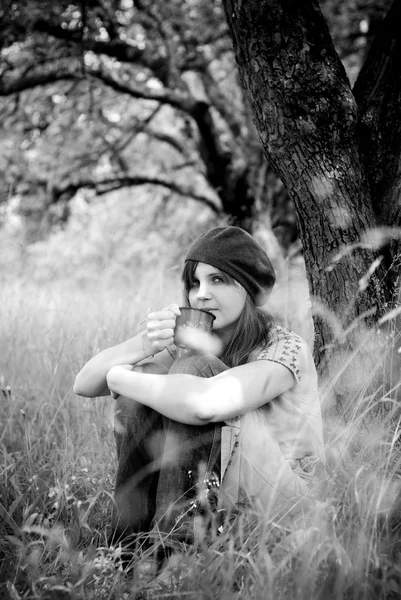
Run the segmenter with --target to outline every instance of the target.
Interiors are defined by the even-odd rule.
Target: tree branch
[[[148,100],[156,101],[164,104],[168,104],[175,108],[187,113],[193,115],[199,103],[189,96],[189,95],[179,91],[174,91],[167,88],[155,89],[146,89],[142,87],[133,85],[131,82],[123,82],[115,77],[111,72],[107,72],[103,69],[87,68],[87,73],[101,81],[108,86],[118,92],[130,95],[132,97]]]
[[[53,200],[54,203],[58,202],[64,196],[72,197],[80,189],[85,188],[94,189],[99,196],[121,188],[148,184],[162,186],[174,192],[179,195],[199,201],[207,206],[217,215],[221,214],[221,209],[216,201],[211,197],[196,193],[190,186],[186,186],[159,176],[137,175],[132,176],[112,177],[97,181],[89,178],[84,178],[75,182],[69,182],[63,186],[56,186],[52,188]]]
[[[154,48],[147,47],[143,48],[134,45],[124,41],[119,38],[108,41],[102,41],[86,36],[83,40],[81,34],[81,28],[64,28],[57,24],[52,23],[43,19],[38,19],[33,26],[33,30],[41,33],[45,33],[56,38],[71,42],[79,45],[86,51],[91,51],[99,55],[105,55],[123,62],[130,63],[140,64],[152,70],[157,77],[160,71],[165,69],[165,58],[157,55]]]
[[[0,78],[0,96],[7,96],[25,91],[42,85],[46,85],[63,80],[76,80],[83,77],[75,71],[72,71],[68,69],[64,70],[57,70],[41,73],[37,73],[30,75],[26,75],[13,79],[9,77],[5,78]]]
[[[192,116],[196,113],[199,103],[189,95],[178,90],[176,91],[164,88],[147,89],[130,83],[121,81],[113,74],[102,69],[98,69],[91,67],[86,67],[86,75],[89,75],[98,80],[117,92],[125,94],[135,98],[146,100],[155,101],[162,104],[167,104]],[[12,78],[11,76],[0,78],[0,96],[7,96],[40,86],[49,84],[63,80],[77,80],[85,78],[81,70],[61,69],[57,68],[46,72],[30,74],[20,77]]]

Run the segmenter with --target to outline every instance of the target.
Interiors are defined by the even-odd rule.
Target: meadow
[[[330,411],[331,385],[322,386],[322,398],[326,411],[327,477],[316,490],[316,508],[311,522],[306,529],[289,531],[276,522],[266,526],[256,521],[253,529],[229,529],[187,555],[176,571],[174,585],[164,589],[152,589],[138,568],[128,575],[122,570],[119,547],[109,547],[106,541],[112,506],[113,480],[116,464],[113,434],[113,401],[109,398],[87,399],[73,395],[73,379],[86,360],[100,350],[138,332],[150,306],[160,306],[161,298],[174,299],[179,282],[177,272],[160,264],[158,269],[125,281],[109,271],[87,283],[58,281],[44,285],[28,276],[1,279],[0,296],[1,315],[0,326],[0,597],[6,599],[115,599],[156,598],[276,600],[371,600],[400,598],[401,592],[400,530],[401,518],[400,412],[396,400],[397,374],[391,373],[393,389],[378,387],[375,393],[368,392],[367,383],[373,372],[362,371],[356,355],[347,356],[342,368],[353,385],[346,411]],[[283,321],[307,337],[311,335],[307,304],[298,302],[306,294],[304,285],[297,277],[280,282],[273,304],[285,308]],[[400,346],[400,335],[389,318],[389,335],[380,337],[372,331],[362,343],[373,351],[377,374],[389,374],[388,362],[391,350]],[[145,555],[139,547],[135,563],[143,561]]]

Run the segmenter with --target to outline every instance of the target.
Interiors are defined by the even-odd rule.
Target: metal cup
[[[174,333],[174,342],[176,346],[187,349],[192,347],[191,340],[192,339],[196,338],[196,332],[201,332],[209,335],[212,331],[213,323],[215,319],[215,315],[205,310],[186,307],[180,307],[181,315],[176,318],[176,323]]]

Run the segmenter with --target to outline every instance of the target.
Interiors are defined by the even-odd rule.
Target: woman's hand
[[[174,342],[174,330],[177,316],[181,314],[177,304],[173,304],[157,312],[151,312],[148,316],[147,327],[144,339],[144,349],[147,355],[152,355],[160,352]]]

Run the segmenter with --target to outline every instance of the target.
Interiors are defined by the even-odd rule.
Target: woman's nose
[[[209,288],[207,284],[208,283],[201,283],[198,288],[197,293],[197,299],[199,300],[203,300],[210,299],[211,296]]]

